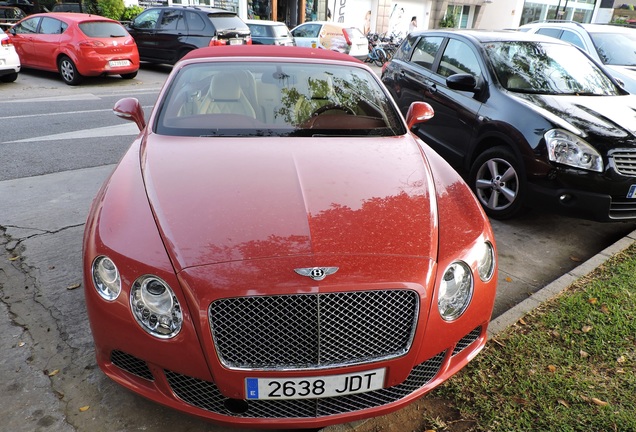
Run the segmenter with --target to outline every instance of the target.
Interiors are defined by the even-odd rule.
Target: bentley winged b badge
[[[325,279],[326,276],[333,274],[338,271],[339,267],[314,267],[310,268],[298,268],[293,270],[300,275],[309,277],[313,280],[319,281]]]

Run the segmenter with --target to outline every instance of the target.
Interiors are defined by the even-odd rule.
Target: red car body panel
[[[436,238],[429,234],[435,230],[430,198],[434,193],[416,141],[411,136],[379,138],[372,143],[366,138],[333,138],[317,147],[313,138],[276,139],[266,144],[250,138],[234,138],[211,144],[199,138],[176,138],[150,134],[147,138],[143,159],[144,175],[151,204],[177,270],[222,262],[308,254],[318,255],[341,254],[375,254],[417,256],[429,259],[437,254]],[[295,239],[293,244],[278,242],[274,239]],[[377,231],[378,223],[386,229]],[[206,197],[194,201],[193,196]],[[254,179],[268,179],[264,183]]]
[[[229,138],[167,137],[150,132],[158,106],[144,129],[96,197],[88,218],[84,240],[84,271],[87,307],[100,368],[113,380],[154,401],[201,418],[232,425],[272,428],[320,427],[389,413],[421,396],[457,372],[482,349],[495,297],[497,270],[486,283],[476,277],[473,300],[462,316],[449,323],[438,314],[437,297],[443,270],[460,257],[474,268],[474,247],[486,241],[495,244],[488,220],[460,176],[439,156],[410,133],[392,137],[336,137],[323,139],[290,137]],[[210,328],[208,307],[220,298],[368,291],[376,290],[412,290],[420,301],[411,349],[396,358],[324,369],[250,370],[226,367],[219,358]],[[324,376],[386,368],[384,388],[401,385],[415,367],[437,356],[441,359],[438,373],[429,382],[398,400],[375,407],[314,418],[253,418],[215,412],[187,403],[174,393],[165,375],[170,371],[216,385],[221,395],[234,402],[246,399],[245,378]],[[183,310],[183,328],[173,339],[159,340],[141,329],[130,312],[128,291],[135,277],[145,274],[155,274],[171,286]],[[116,261],[122,277],[123,294],[107,305],[92,286],[92,262],[100,254]],[[147,364],[154,380],[139,378],[114,364],[110,354],[120,350]],[[294,268],[339,266],[339,271],[320,281],[296,275]],[[353,67],[367,67],[335,54],[310,51],[323,62],[345,62]],[[284,58],[288,51],[261,49],[257,53]],[[470,332],[476,333],[465,348],[453,350]],[[234,53],[222,58],[229,62]]]
[[[64,13],[60,12],[30,15],[20,21],[16,25],[25,20],[41,16],[55,18],[67,24],[68,28],[61,34],[25,33],[10,34],[12,41],[15,46],[23,66],[31,68],[52,71],[58,71],[58,61],[61,56],[67,56],[72,60],[80,74],[84,76],[90,76],[128,74],[138,71],[140,63],[136,44],[130,35],[120,38],[95,38],[86,36],[78,26],[83,23],[99,21],[116,23],[118,22],[101,16],[76,13]],[[129,60],[130,64],[126,66],[111,67],[109,61]]]

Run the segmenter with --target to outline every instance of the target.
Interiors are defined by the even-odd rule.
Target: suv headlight
[[[471,268],[464,262],[458,261],[451,264],[444,272],[440,286],[438,298],[438,309],[441,316],[445,321],[452,321],[460,317],[464,312],[472,299],[474,283]]]
[[[603,172],[603,164],[601,155],[589,144],[575,135],[563,130],[550,130],[544,136],[548,151],[548,156],[551,161],[570,166],[583,169],[599,172]]]
[[[150,275],[146,275],[137,279],[133,285],[130,294],[130,301],[131,309],[136,320],[145,331],[156,337],[165,339],[175,337],[180,330],[182,325],[182,314],[180,305],[174,293],[167,283],[155,276]]]

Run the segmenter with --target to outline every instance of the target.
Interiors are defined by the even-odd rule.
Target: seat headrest
[[[223,73],[214,76],[212,79],[210,84],[209,95],[213,100],[230,100],[235,101],[240,99],[241,88],[238,80],[234,75]]]

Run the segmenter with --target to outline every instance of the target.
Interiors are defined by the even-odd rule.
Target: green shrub
[[[123,21],[131,21],[145,9],[142,6],[134,5],[133,6],[129,6],[125,8],[122,15],[120,20]]]
[[[448,15],[441,20],[440,19],[439,27],[442,28],[455,28],[456,26],[456,20],[454,15]]]
[[[116,20],[120,20],[125,9],[125,6],[123,0],[97,0],[97,4],[99,12],[99,15],[110,18]]]

